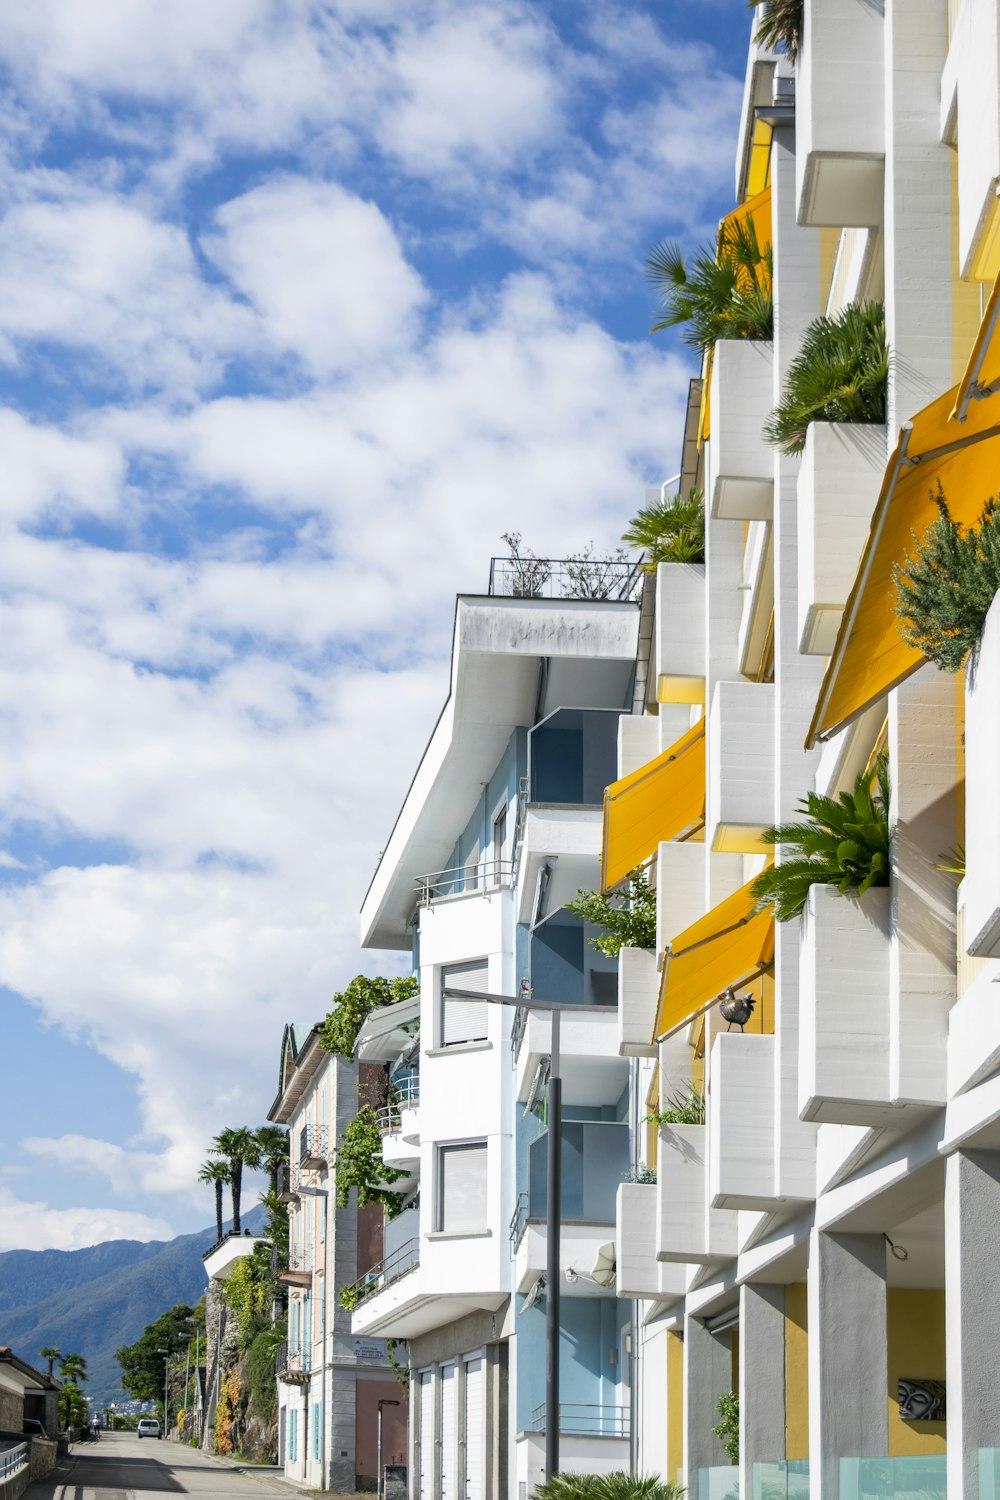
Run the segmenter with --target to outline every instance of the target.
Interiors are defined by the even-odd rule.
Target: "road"
[[[148,1496],[169,1494],[197,1496],[221,1500],[291,1500],[296,1491],[269,1471],[255,1474],[252,1468],[244,1471],[186,1446],[155,1439],[139,1439],[133,1434],[103,1434],[100,1442],[76,1444],[51,1480],[28,1487],[24,1500],[144,1500]]]

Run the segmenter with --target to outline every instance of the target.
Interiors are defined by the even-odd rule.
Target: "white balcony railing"
[[[510,860],[489,858],[416,877],[415,884],[420,904],[429,905],[440,900],[461,896],[486,893],[510,887],[514,884],[515,870],[514,862]]]

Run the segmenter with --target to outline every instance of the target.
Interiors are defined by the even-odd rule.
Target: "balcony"
[[[371,1298],[393,1286],[403,1278],[416,1271],[420,1264],[419,1237],[412,1237],[372,1267],[361,1277],[346,1288],[343,1302],[353,1310],[360,1307]]]
[[[539,598],[577,600],[607,600],[628,601],[637,599],[642,589],[643,575],[640,565],[630,560],[568,559],[517,558],[509,557],[491,557],[488,593],[492,597]]]
[[[561,1268],[569,1273],[564,1291],[569,1295],[598,1296],[604,1291],[588,1278],[600,1251],[614,1235],[617,1187],[629,1171],[628,1128],[613,1122],[567,1122],[562,1127],[562,1169],[560,1257]],[[528,1146],[528,1187],[520,1196],[510,1228],[515,1251],[515,1275],[518,1291],[527,1292],[546,1268],[547,1161],[548,1135],[546,1131]]]
[[[705,564],[664,563],[658,566],[656,575],[655,658],[657,677],[657,700],[661,703],[702,704],[705,699],[706,642]],[[647,759],[658,751],[658,745]]]
[[[326,1168],[328,1161],[327,1129],[325,1125],[306,1125],[299,1132],[299,1168],[312,1169]]]
[[[801,47],[797,63],[795,108],[797,217],[799,224],[814,227],[874,226],[882,223],[885,140],[883,58],[885,25],[881,8],[861,0],[805,0]]]
[[[877,887],[860,898],[842,895],[828,886],[812,886],[802,924],[800,951],[799,1116],[806,1121],[855,1125],[878,1125],[893,1114],[890,1080],[890,889]]]
[[[444,900],[485,894],[512,887],[517,870],[514,861],[490,858],[419,876],[414,883],[419,904],[425,907]]]
[[[625,947],[619,953],[618,986],[618,1052],[621,1057],[656,1057],[657,1047],[653,1040],[659,989],[656,954],[650,950]]]
[[[564,1106],[604,1106],[619,1098],[628,1081],[628,1062],[616,1054],[617,1014],[614,1006],[582,1004],[561,1012],[560,1025],[561,1068]],[[551,1021],[548,1013],[528,1011],[517,1029],[516,1065],[517,1069],[517,1097],[520,1103],[529,1103],[542,1085],[551,1050]],[[560,998],[547,992],[544,998]]]
[[[377,1112],[378,1125],[382,1135],[382,1158],[387,1166],[408,1174],[414,1181],[420,1158],[420,1129],[418,1108],[420,1096],[420,1077],[416,1072],[401,1077],[398,1081],[390,1081],[388,1101]],[[397,1181],[396,1190],[405,1191],[405,1185]]]
[[[298,1181],[298,1173],[286,1163],[279,1166],[277,1182],[278,1196],[280,1202],[287,1204],[297,1203],[299,1196],[297,1191]]]
[[[774,819],[775,693],[773,684],[724,681],[717,683],[711,707],[708,741],[709,746],[706,812],[706,840],[713,851],[729,853],[753,853],[761,851],[760,834]]]
[[[720,339],[714,350],[710,393],[711,431],[707,452],[706,475],[706,501],[714,518],[726,520],[770,520],[773,509],[774,450],[765,443],[762,432],[773,405],[773,347],[772,343]]]
[[[231,1231],[205,1252],[202,1257],[207,1277],[211,1280],[224,1281],[228,1278],[234,1264],[239,1260],[251,1254],[259,1240],[246,1232]]]
[[[276,1279],[286,1285],[307,1289],[311,1287],[313,1278],[311,1259],[302,1249],[288,1255],[288,1266],[276,1272]]]
[[[561,1435],[614,1438],[628,1440],[630,1429],[630,1415],[629,1406],[581,1403],[559,1402],[559,1430]],[[532,1409],[531,1432],[544,1433],[547,1429],[547,1411],[545,1402]]]
[[[845,423],[813,423],[809,426],[797,483],[798,521],[798,624],[801,653],[828,656],[832,652],[844,607],[855,579],[887,461],[885,427]]]
[[[667,1262],[703,1264],[735,1255],[737,1250],[736,1213],[710,1208],[708,1200],[707,1126],[665,1125],[660,1127],[656,1186],[658,1234],[656,1259]]]
[[[275,1350],[275,1376],[278,1381],[284,1384],[300,1385],[309,1383],[311,1361],[307,1355],[303,1358],[303,1352],[299,1346],[283,1342]]]
[[[688,1275],[684,1266],[672,1266],[657,1260],[657,1184],[624,1182],[617,1189],[615,1242],[616,1250],[616,1270],[615,1289],[618,1297],[647,1300],[684,1296]]]
[[[966,875],[963,884],[966,953],[974,959],[1000,958],[1000,784],[996,772],[996,749],[1000,739],[1000,595],[988,612],[975,668],[967,668],[965,702],[966,788]]]
[[[723,1032],[715,1037],[710,1058],[709,1181],[709,1200],[713,1208],[764,1212],[773,1208],[775,1195],[774,1133],[775,1057],[775,1037]]]

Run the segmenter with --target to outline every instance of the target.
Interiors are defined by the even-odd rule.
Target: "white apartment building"
[[[891,608],[892,568],[935,517],[932,493],[940,478],[956,520],[976,522],[1000,475],[1000,356],[992,283],[1000,264],[1000,16],[994,0],[804,0],[798,60],[751,43],[737,152],[736,202],[773,244],[774,340],[720,342],[692,390],[680,485],[705,488],[706,564],[659,566],[644,702],[622,725],[617,782],[609,789],[605,863],[609,884],[642,861],[657,870],[658,951],[622,954],[618,1050],[632,1061],[635,1118],[692,1086],[706,1095],[704,1124],[663,1124],[637,1136],[656,1183],[624,1183],[617,1204],[617,1292],[635,1305],[636,1467],[685,1482],[692,1500],[726,1496],[972,1500],[1000,1495],[999,1282],[995,1252],[1000,1211],[1000,604],[993,604],[976,671],[946,675],[901,642]],[[883,747],[890,757],[891,883],[859,898],[814,885],[803,917],[779,923],[756,911],[746,887],[765,865],[762,829],[793,818],[805,793],[846,791]],[[760,435],[808,325],[865,298],[884,299],[890,357],[887,426],[812,423],[800,457],[770,448]],[[739,1463],[732,1464],[713,1430],[719,1396],[739,1393]],[[717,1005],[731,986],[756,1000],[747,1030],[729,1029]],[[963,880],[941,868],[959,847],[967,851]]]
[[[335,1290],[354,1282],[360,1269],[381,1257],[381,1215],[372,1207],[336,1207],[333,1164],[335,1144],[358,1107],[359,1067],[321,1048],[318,1027],[288,1024],[282,1037],[278,1094],[267,1118],[289,1129],[290,1161],[279,1182],[280,1195],[289,1207],[289,1267],[278,1275],[288,1288],[287,1342],[277,1353],[279,1438],[278,1457],[286,1477],[311,1489],[376,1490],[381,1471],[391,1477],[385,1493],[393,1494],[392,1478],[406,1469],[407,1399],[390,1366],[385,1340],[353,1335],[350,1314],[340,1304]]]
[[[354,1336],[407,1339],[411,1374],[410,1471],[413,1500],[503,1500],[530,1495],[543,1474],[546,1425],[560,1423],[563,1467],[589,1471],[627,1467],[629,1455],[628,1307],[590,1276],[602,1249],[614,1245],[615,1190],[629,1169],[628,1064],[616,1052],[616,964],[588,943],[593,933],[564,905],[599,882],[603,791],[616,772],[618,720],[632,705],[640,624],[639,575],[611,566],[606,598],[584,598],[559,563],[527,583],[495,560],[489,596],[462,595],[457,601],[449,694],[363,904],[362,941],[366,948],[409,951],[421,983],[419,1000],[373,1012],[358,1036],[358,1058],[386,1069],[391,1101],[384,1114],[384,1161],[405,1171],[406,1208],[385,1226],[384,1261],[359,1281],[352,1324]],[[448,988],[513,997],[529,984],[537,997],[574,1004],[563,1021],[562,1372],[558,1415],[545,1410],[545,1088],[550,1039],[546,1020],[504,1004],[447,997]]]

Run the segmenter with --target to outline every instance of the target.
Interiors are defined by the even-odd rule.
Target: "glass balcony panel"
[[[809,1500],[809,1460],[777,1460],[753,1465],[753,1500]]]
[[[598,1122],[564,1122],[562,1134],[562,1173],[561,1216],[564,1221],[615,1225],[616,1217],[617,1186],[626,1179],[629,1169],[628,1130],[623,1124]],[[547,1196],[547,1132],[530,1144],[528,1152],[528,1218],[545,1218]]]
[[[840,1500],[946,1500],[947,1492],[945,1454],[913,1457],[881,1458],[841,1458],[840,1469]]]
[[[1000,1449],[980,1449],[979,1454],[979,1492],[980,1500],[1000,1500]]]
[[[739,1500],[739,1468],[731,1465],[699,1469],[697,1495],[699,1500]]]

